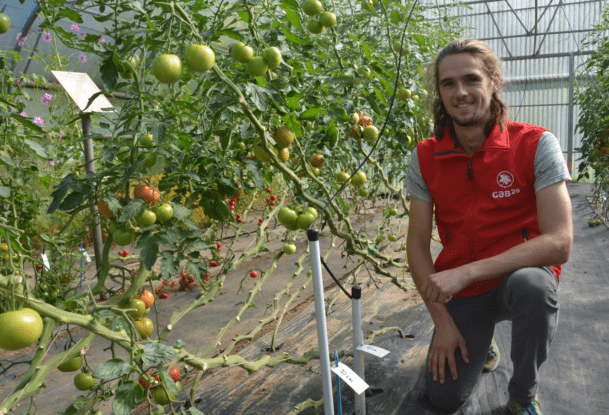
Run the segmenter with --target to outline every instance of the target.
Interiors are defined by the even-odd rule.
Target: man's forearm
[[[543,266],[558,265],[567,261],[570,253],[571,247],[568,237],[546,234],[537,237],[515,246],[504,252],[496,256],[473,262],[464,266],[469,268],[468,284],[479,281],[498,277],[527,266]]]
[[[407,256],[411,274],[416,287],[420,294],[422,294],[426,281],[430,274],[435,273],[435,269],[433,265],[433,261],[429,249],[425,250],[418,249],[408,244]],[[436,327],[452,323],[452,319],[447,310],[445,305],[437,302],[430,302],[422,295],[422,297]]]

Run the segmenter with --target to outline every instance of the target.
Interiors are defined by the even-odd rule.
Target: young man
[[[413,279],[433,319],[435,328],[428,354],[428,371],[426,375],[426,395],[434,406],[447,411],[455,411],[468,399],[484,369],[493,370],[498,366],[499,354],[493,339],[495,323],[505,320],[512,320],[512,341],[511,356],[515,370],[508,386],[509,398],[508,407],[512,414],[542,414],[536,395],[539,367],[545,361],[556,327],[558,315],[557,287],[562,264],[569,259],[573,237],[570,199],[565,186],[571,179],[557,139],[549,131],[533,125],[507,121],[508,108],[499,96],[503,83],[500,73],[500,61],[484,42],[458,38],[440,51],[428,74],[433,103],[435,128],[433,137],[420,143],[413,152],[407,179],[407,187],[411,197],[407,255]],[[430,251],[434,209],[436,222],[443,248],[434,264]]]

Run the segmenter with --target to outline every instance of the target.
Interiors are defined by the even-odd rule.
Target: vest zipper
[[[472,169],[471,160],[468,160],[468,180],[472,180]]]

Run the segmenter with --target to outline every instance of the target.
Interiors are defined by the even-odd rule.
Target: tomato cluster
[[[183,272],[179,281],[179,285],[180,285],[179,289],[182,291],[187,290],[191,290],[195,288],[195,280],[193,275],[191,274],[188,275],[186,272]]]

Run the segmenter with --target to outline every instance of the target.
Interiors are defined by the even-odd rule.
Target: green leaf
[[[154,240],[149,232],[145,232],[139,239],[136,247],[141,249],[140,254],[140,259],[143,265],[147,270],[151,270],[156,262],[160,249],[159,245],[156,240]]]
[[[80,14],[74,10],[66,8],[64,9],[60,9],[57,14],[57,20],[59,20],[59,18],[64,17],[76,23],[83,23],[83,20]]]
[[[184,411],[189,412],[191,413],[189,414],[196,415],[205,415],[205,414],[198,410],[196,407],[193,406],[189,408]]]
[[[184,206],[178,204],[174,204],[173,207],[173,215],[176,219],[180,220],[184,219],[188,217],[192,214],[192,210],[187,208]]]
[[[147,209],[147,206],[143,199],[139,198],[136,198],[129,201],[129,202],[123,210],[119,219],[119,222],[125,222],[130,220],[134,218],[142,212]]]
[[[268,107],[269,95],[265,89],[257,85],[251,83],[247,83],[245,90],[251,97],[252,101],[260,111],[266,111]]]
[[[11,191],[10,187],[4,186],[0,186],[0,197],[2,197],[6,198],[10,197]]]
[[[160,362],[167,359],[172,359],[177,355],[174,349],[169,346],[163,344],[157,343],[149,343],[144,346],[143,351],[142,358],[144,363],[152,365]]]
[[[330,147],[335,147],[337,143],[338,137],[338,129],[337,127],[338,123],[336,119],[332,119],[332,120],[328,126],[327,131],[328,136],[330,139]]]
[[[294,43],[301,45],[309,45],[310,43],[311,42],[302,39],[292,33],[289,29],[282,25],[282,26],[281,30],[288,40]]]
[[[23,139],[24,143],[33,151],[39,156],[43,158],[48,159],[49,157],[45,150],[44,149],[38,142],[28,139]]]
[[[297,137],[302,137],[304,134],[303,127],[302,129],[302,124],[298,118],[293,114],[290,114],[283,117],[282,116],[282,120],[286,127],[290,128],[293,131]]]
[[[75,209],[84,203],[86,194],[79,192],[72,192],[64,198],[60,205],[59,204],[59,209],[65,211],[70,211]]]
[[[93,371],[92,376],[98,379],[112,379],[120,377],[124,375],[128,375],[131,371],[131,365],[125,362],[119,358],[115,358],[102,363]]]
[[[172,251],[164,251],[160,254],[162,258],[161,268],[161,272],[165,275],[173,275],[178,271],[179,261],[176,260]]]
[[[314,121],[318,119],[318,117],[319,113],[323,111],[325,113],[322,108],[316,107],[318,108],[310,108],[305,111],[301,114],[299,118],[303,120],[310,120]]]
[[[215,35],[220,36],[226,36],[236,40],[244,40],[244,37],[238,32],[233,30],[224,29],[220,30],[216,30]]]
[[[266,244],[262,244],[260,247],[260,252],[270,252],[270,250]]]
[[[161,377],[161,380],[165,387],[167,388],[168,392],[172,393],[177,396],[179,395],[179,392],[176,385],[174,381],[169,375],[166,370],[162,365],[158,365],[157,368],[159,373]]]
[[[102,62],[100,69],[102,81],[105,89],[109,91],[114,90],[117,83],[118,77],[118,70],[116,65],[114,61],[114,57],[115,56],[111,55]]]
[[[261,189],[265,188],[263,176],[264,172],[260,167],[260,163],[257,161],[250,158],[245,161],[246,167],[248,171],[252,173],[253,177],[253,181],[257,188]]]
[[[420,46],[424,46],[426,42],[425,43],[425,39],[422,35],[418,34],[412,34],[411,37],[415,39],[419,45]]]
[[[283,4],[279,6],[285,11],[287,20],[298,29],[302,29],[303,28],[300,22],[299,14],[293,10],[286,4]]]
[[[296,110],[300,110],[301,108],[301,101],[304,96],[305,95],[299,94],[295,95],[287,98],[287,102],[286,105],[289,109]]]
[[[117,386],[116,393],[113,401],[112,408],[115,415],[130,415],[132,410],[140,403],[144,396],[144,388],[137,382],[129,380]]]
[[[374,88],[374,91],[378,99],[386,106],[387,104],[387,102],[384,95],[383,94],[378,88]]]
[[[1,155],[0,156],[0,162],[2,162],[7,165],[11,167],[15,167],[15,165],[13,161],[9,158],[5,156]]]
[[[184,219],[183,222],[186,226],[193,230],[200,230],[200,227],[195,224],[192,220],[188,219]]]
[[[370,49],[366,43],[362,43],[362,47],[367,60],[370,61],[371,59],[371,53]]]

